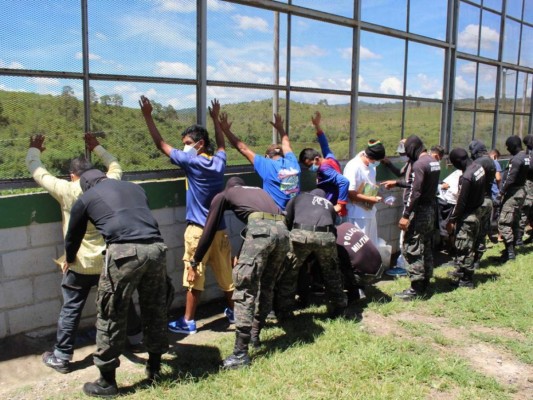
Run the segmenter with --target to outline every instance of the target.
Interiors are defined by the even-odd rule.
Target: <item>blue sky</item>
[[[89,37],[90,71],[95,73],[187,78],[196,78],[195,0],[123,0],[105,1],[89,0]],[[0,26],[3,38],[0,42],[0,67],[60,71],[82,72],[80,7],[77,1],[1,0]],[[273,12],[214,0],[208,0],[207,74],[209,80],[238,81],[254,83],[273,83]],[[351,85],[352,30],[348,28],[299,17],[292,17],[291,81],[293,85],[317,88],[349,90]],[[403,87],[403,61],[405,46],[402,40],[363,31],[361,37],[359,86],[361,91],[401,95]],[[410,42],[408,53],[407,95],[442,99],[443,49]],[[92,81],[98,95],[119,93],[127,106],[135,106],[139,95],[144,94],[163,104],[170,104],[176,108],[195,107],[195,87],[129,82]],[[411,0],[410,31],[437,39],[445,38],[446,0]],[[365,0],[362,6],[362,17],[365,21],[399,29],[406,30],[406,0]],[[59,94],[63,86],[70,85],[77,96],[81,97],[81,81],[51,78],[18,78],[1,76],[0,89],[7,90]],[[476,53],[479,29],[479,9],[463,3],[459,23],[459,50],[471,53]],[[481,55],[494,58],[498,49],[500,15],[484,11],[481,32]],[[218,97],[225,103],[272,97],[270,91],[209,87],[207,98]],[[353,1],[294,0],[293,4],[347,16],[353,15]],[[470,62],[461,62],[458,66],[456,82],[457,97],[468,97],[473,94],[476,66]],[[495,67],[482,67],[479,90],[486,97],[494,97]],[[287,17],[280,15],[281,44],[280,82],[285,83],[287,75],[286,59]],[[504,56],[517,63],[518,41],[513,33],[516,27],[510,20]],[[331,104],[348,102],[348,97],[294,93],[292,99],[312,103],[326,97]],[[533,63],[530,50],[521,56],[531,67]],[[510,13],[517,13],[517,0],[511,0],[509,4]],[[496,9],[501,0],[485,0]]]

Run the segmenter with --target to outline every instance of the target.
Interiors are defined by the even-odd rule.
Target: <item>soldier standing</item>
[[[517,245],[523,245],[524,243],[522,240],[528,222],[533,225],[533,135],[530,134],[523,138],[523,142],[526,146],[526,154],[528,155],[528,159],[526,159],[526,164],[529,160],[529,167],[525,187],[526,195],[521,213],[518,236],[516,241]],[[533,240],[533,234],[531,234],[527,240],[529,242]]]
[[[486,198],[486,179],[485,170],[482,165],[473,162],[468,156],[467,151],[461,148],[455,148],[450,153],[449,158],[454,167],[464,172],[459,180],[459,191],[457,203],[452,212],[447,225],[448,232],[455,235],[456,259],[457,269],[450,274],[458,279],[457,283],[459,287],[474,288],[473,280],[476,258],[481,219],[486,211],[482,207]]]
[[[259,327],[263,325],[268,314],[272,308],[272,300],[274,284],[282,263],[290,248],[288,231],[281,210],[267,192],[260,188],[246,186],[240,177],[233,177],[228,180],[224,191],[216,195],[211,204],[205,227],[190,265],[193,269],[200,263],[207,251],[216,233],[216,229],[222,219],[226,210],[232,210],[238,219],[247,224],[241,249],[237,263],[233,270],[234,290],[236,340],[233,353],[223,361],[223,368],[234,369],[249,365],[251,361],[248,352],[251,336],[252,326]]]
[[[439,181],[440,171],[440,163],[429,154],[422,141],[418,136],[412,135],[405,141],[405,152],[412,164],[408,181],[408,186],[404,194],[404,208],[402,216],[399,222],[399,228],[405,232],[402,250],[407,266],[407,270],[411,283],[411,287],[395,295],[404,300],[410,300],[426,292],[433,271],[432,238],[435,227],[436,206],[435,195]]]
[[[518,238],[521,209],[526,195],[524,187],[527,177],[529,166],[529,158],[522,149],[522,143],[521,138],[515,135],[509,137],[505,143],[508,151],[513,156],[509,162],[505,180],[501,189],[500,194],[502,201],[500,216],[498,222],[498,229],[505,243],[505,250],[500,259],[500,261],[514,260],[516,257],[514,247]]]

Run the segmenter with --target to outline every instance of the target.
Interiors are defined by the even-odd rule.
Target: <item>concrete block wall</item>
[[[24,332],[32,332],[36,334],[46,334],[55,331],[62,299],[61,294],[61,272],[53,260],[63,254],[63,243],[61,222],[34,224],[23,227],[0,229],[0,338]],[[185,207],[176,207],[153,210],[168,248],[167,257],[167,270],[174,284],[177,293],[172,307],[178,308],[185,305],[185,293],[182,286],[183,260],[183,238],[185,227]],[[239,234],[243,224],[236,219],[232,213],[228,213],[226,217],[233,253],[237,253],[241,240]],[[84,309],[81,323],[82,327],[94,324],[96,312],[95,301],[95,290],[93,290]],[[222,293],[218,287],[212,273],[208,272],[205,291],[201,301],[206,301],[222,297]]]
[[[58,258],[63,252],[63,242],[60,222],[39,224],[35,223],[22,227],[0,229],[0,338],[24,332],[36,335],[47,334],[55,331],[61,303],[61,272],[51,259]],[[153,210],[168,248],[167,257],[167,270],[176,289],[176,296],[172,307],[177,308],[185,305],[185,294],[182,284],[183,262],[183,238],[185,227],[185,207],[168,207]],[[399,200],[395,206],[391,207],[382,204],[378,205],[378,235],[392,246],[392,253],[398,251],[399,233],[397,225],[401,212],[401,190],[396,195]],[[234,255],[237,253],[241,243],[240,233],[244,226],[235,217],[230,211],[225,217]],[[215,281],[212,273],[208,272],[205,291],[201,301],[207,301],[223,297]],[[95,321],[95,290],[93,290],[84,309],[81,326],[92,326]]]

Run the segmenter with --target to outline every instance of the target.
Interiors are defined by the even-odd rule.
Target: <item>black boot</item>
[[[237,369],[251,365],[251,361],[248,352],[248,347],[250,339],[250,334],[248,333],[236,332],[236,339],[233,354],[226,358],[223,362],[222,368],[227,369]]]
[[[153,353],[149,352],[149,358],[147,362],[145,372],[147,379],[151,382],[155,382],[161,378],[161,353]]]
[[[261,347],[260,334],[262,328],[262,324],[258,321],[254,320],[252,324],[251,335],[251,344],[253,348],[257,349]]]
[[[470,289],[473,289],[474,287],[473,279],[474,271],[472,271],[464,269],[463,276],[458,282],[458,287],[462,287]]]
[[[100,370],[100,378],[94,382],[89,382],[85,383],[83,387],[83,391],[86,395],[96,397],[113,397],[118,395],[118,389],[116,381],[116,371],[114,368],[113,370],[105,371]]]
[[[506,244],[507,261],[508,260],[515,260],[516,257],[514,245],[512,244]]]
[[[416,298],[423,296],[427,287],[424,281],[412,281],[411,283],[411,287],[399,293],[396,293],[395,296],[405,301],[410,301]]]
[[[448,271],[446,275],[452,278],[459,279],[463,277],[463,273],[462,268],[458,267],[451,271]]]

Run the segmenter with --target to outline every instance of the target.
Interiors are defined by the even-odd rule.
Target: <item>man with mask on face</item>
[[[470,155],[472,160],[477,164],[483,167],[485,175],[484,199],[479,213],[480,223],[479,233],[475,249],[475,263],[477,268],[484,251],[486,250],[485,242],[490,229],[490,222],[493,209],[492,194],[492,187],[495,178],[496,170],[494,162],[488,154],[488,151],[484,143],[478,140],[473,140],[469,146]]]
[[[506,178],[502,186],[500,193],[502,203],[498,226],[499,231],[504,241],[505,246],[505,250],[500,259],[503,262],[516,259],[515,247],[519,232],[520,211],[526,197],[524,186],[526,182],[529,166],[529,157],[522,149],[522,142],[519,136],[514,135],[508,138],[505,143],[507,149],[512,156],[508,164]]]
[[[376,184],[376,169],[380,162],[385,156],[385,149],[381,141],[372,139],[368,143],[366,149],[362,151],[346,164],[343,174],[350,182],[349,191],[349,197],[350,201],[347,205],[347,221],[357,225],[370,239],[376,246],[378,243],[378,239],[376,217],[376,210],[374,205],[382,201],[381,196],[378,196],[378,187]]]
[[[248,352],[250,341],[254,337],[259,338],[260,331],[272,306],[273,290],[278,272],[289,249],[289,233],[280,209],[266,191],[260,188],[246,186],[240,177],[230,177],[224,191],[216,195],[212,201],[204,230],[198,244],[196,251],[190,261],[193,268],[202,260],[212,241],[218,225],[223,218],[225,210],[231,210],[239,220],[246,224],[244,240],[238,257],[238,261],[233,270],[235,289],[233,297],[235,302],[235,318],[236,338],[233,353],[222,362],[225,369],[235,369],[247,366],[251,362]]]
[[[317,188],[322,189],[325,193],[325,197],[333,204],[338,215],[342,217],[346,215],[346,206],[348,199],[349,180],[342,175],[340,163],[338,162],[330,148],[325,134],[321,127],[321,114],[317,111],[311,119],[316,131],[317,139],[320,145],[323,156],[316,150],[312,148],[306,148],[301,151],[299,155],[299,162],[305,166],[311,171],[316,172],[316,176]]]
[[[224,135],[220,127],[219,120],[220,104],[217,99],[213,100],[209,109],[210,115],[214,122],[217,151],[213,154],[212,144],[208,136],[207,130],[201,126],[194,125],[186,129],[182,134],[183,150],[176,149],[164,141],[156,126],[152,116],[152,105],[146,97],[141,96],[140,104],[143,115],[151,136],[157,148],[169,158],[171,162],[181,168],[186,176],[186,214],[187,226],[184,236],[184,261],[183,286],[187,288],[185,314],[175,321],[170,321],[168,328],[172,333],[193,334],[197,333],[195,315],[205,283],[206,265],[210,263],[218,284],[225,295],[228,306],[224,312],[230,323],[234,323],[232,298],[233,290],[231,254],[231,246],[225,228],[225,220],[221,220],[210,250],[205,255],[205,260],[200,260],[200,264],[196,268],[192,268],[188,263],[195,251],[200,237],[204,228],[211,201],[216,194],[223,190],[224,174],[226,163],[226,157]]]
[[[402,216],[399,222],[399,228],[405,232],[402,253],[405,259],[408,273],[411,283],[411,287],[395,295],[404,300],[410,300],[425,293],[429,284],[433,271],[432,238],[435,227],[436,205],[435,199],[440,173],[440,163],[433,158],[427,151],[421,139],[415,134],[406,139],[405,148],[406,154],[409,158],[412,166],[408,181],[409,186],[404,192],[404,208]]]
[[[455,235],[456,261],[456,269],[450,276],[458,278],[457,285],[461,287],[473,288],[473,276],[476,267],[481,217],[485,217],[486,210],[482,207],[486,197],[487,186],[485,181],[486,177],[483,166],[472,161],[465,150],[461,148],[451,150],[449,158],[454,167],[464,172],[459,180],[459,192],[457,202],[447,223],[448,232]]]
[[[522,239],[525,232],[525,229],[528,223],[533,227],[533,135],[530,134],[523,138],[523,142],[526,146],[526,152],[529,162],[529,166],[527,178],[525,186],[526,195],[522,209],[521,214],[517,243],[519,245],[533,241],[533,232],[530,231],[530,235],[529,238],[522,242]]]

